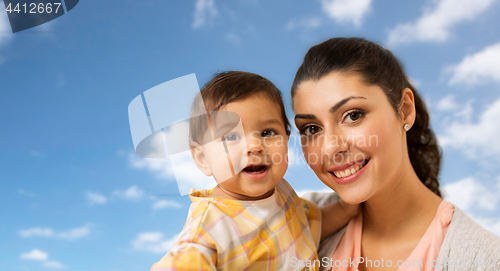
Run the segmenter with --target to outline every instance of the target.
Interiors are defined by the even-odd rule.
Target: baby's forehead
[[[241,126],[241,117],[235,112],[228,111],[224,110],[220,110],[218,111],[212,111],[208,113],[208,117],[206,120],[208,123],[207,128],[203,134],[203,138],[206,142],[206,140],[211,141],[213,136],[214,139],[222,137],[225,134],[234,130],[239,126]]]
[[[260,115],[264,112],[267,112],[267,114],[281,114],[281,108],[285,106],[279,101],[277,101],[270,96],[272,95],[264,93],[256,93],[244,98],[235,100],[224,104],[218,107],[217,111],[230,111],[238,113],[239,112],[252,113],[256,115]],[[273,109],[271,113],[268,109]]]

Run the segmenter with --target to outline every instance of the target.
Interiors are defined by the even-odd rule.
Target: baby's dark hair
[[[282,120],[284,124],[287,135],[290,135],[290,124],[286,115],[281,92],[271,81],[259,75],[247,72],[237,71],[226,71],[215,74],[211,80],[203,86],[200,92],[203,103],[200,102],[200,95],[198,95],[193,104],[191,112],[191,116],[201,116],[192,118],[190,122],[190,140],[198,143],[202,143],[203,135],[208,128],[208,118],[203,116],[206,111],[209,115],[211,111],[217,111],[222,107],[229,103],[239,101],[247,98],[253,95],[259,94],[263,94],[273,102],[280,107]],[[201,107],[204,103],[205,108]]]

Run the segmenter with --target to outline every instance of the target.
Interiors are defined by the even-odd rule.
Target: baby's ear
[[[198,143],[194,141],[190,144],[190,146],[192,157],[195,163],[200,170],[207,176],[212,176],[212,172],[210,168],[204,153],[203,147]]]

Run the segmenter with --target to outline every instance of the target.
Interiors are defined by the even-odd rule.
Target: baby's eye
[[[235,141],[240,139],[240,137],[236,134],[227,134],[229,135],[225,135],[223,138],[224,141]]]
[[[269,137],[273,136],[277,134],[277,132],[273,130],[264,130],[261,134],[262,137]]]
[[[301,131],[300,132],[301,135],[306,136],[310,136],[318,133],[322,130],[319,126],[313,125],[309,125],[304,127],[303,127]]]
[[[359,110],[354,110],[352,111],[347,113],[346,118],[345,116],[344,121],[349,122],[355,122],[362,118],[364,116],[364,112]]]

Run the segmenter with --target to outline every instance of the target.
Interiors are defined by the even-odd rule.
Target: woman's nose
[[[322,154],[325,159],[337,161],[339,157],[344,158],[345,155],[348,154],[349,148],[349,144],[347,139],[343,135],[338,133],[334,133],[334,131],[324,133],[325,138],[323,139],[322,146]]]

